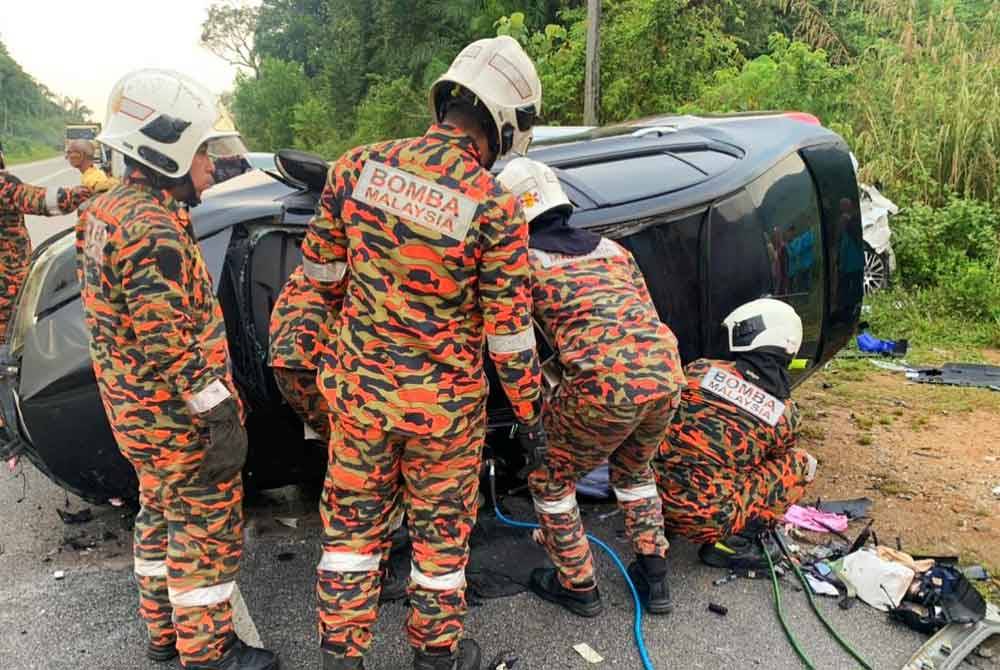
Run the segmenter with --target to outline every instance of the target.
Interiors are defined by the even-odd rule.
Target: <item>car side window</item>
[[[803,343],[799,353],[800,358],[813,359],[819,351],[825,296],[825,281],[823,232],[818,198],[812,177],[798,154],[790,154],[764,175],[749,185],[747,190],[754,203],[764,232],[771,269],[772,283],[771,292],[774,297],[790,303],[803,320]]]

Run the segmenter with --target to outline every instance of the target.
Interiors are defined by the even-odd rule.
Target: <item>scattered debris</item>
[[[876,609],[885,612],[898,607],[914,579],[915,575],[913,570],[896,562],[884,560],[875,552],[868,549],[862,549],[843,558],[843,576],[854,588],[859,599]]]
[[[816,532],[837,532],[841,533],[848,529],[848,517],[843,515],[824,512],[814,507],[804,507],[797,505],[792,505],[785,513],[784,518],[785,522],[804,529]]]
[[[57,509],[57,513],[63,522],[64,524],[71,525],[87,523],[93,520],[92,512],[90,508],[84,508],[77,512],[70,512],[69,510]]]
[[[124,506],[124,500],[120,498],[115,497],[108,500],[109,504],[114,507],[120,507]]]
[[[1000,366],[973,364],[948,363],[940,368],[924,368],[906,373],[907,378],[918,383],[927,383],[988,388],[1000,392]]]
[[[996,486],[992,489],[992,495],[995,497],[1000,498],[1000,485]]]
[[[955,623],[947,625],[939,631],[918,650],[905,665],[903,670],[924,670],[929,667],[938,670],[954,670],[983,642],[992,636],[1000,634],[1000,612],[995,605],[989,604],[984,619],[972,625]]]
[[[298,519],[291,517],[274,517],[274,521],[281,525],[294,529],[298,529]]]
[[[868,518],[873,502],[869,497],[863,497],[849,500],[817,501],[816,508],[823,512],[833,514],[844,515],[850,520]]]
[[[904,339],[898,340],[885,340],[875,337],[866,330],[856,337],[856,343],[859,351],[866,353],[900,357],[905,356],[908,350],[908,340]]]
[[[805,576],[810,589],[814,594],[835,597],[839,597],[840,593],[834,585],[826,581],[816,578],[812,574],[806,573]]]
[[[573,649],[582,657],[591,664],[597,664],[603,662],[604,658],[586,643],[579,643],[574,645],[573,644]]]
[[[294,560],[296,556],[295,552],[289,552],[283,552],[279,553],[276,557],[279,562],[288,562]]]
[[[487,666],[487,670],[515,670],[521,667],[518,663],[520,659],[511,651],[503,651],[494,656]]]
[[[726,616],[728,613],[728,608],[722,605],[714,603],[709,603],[707,610],[721,616]]]
[[[712,584],[717,587],[733,581],[738,578],[738,574],[736,572],[732,572],[724,577],[713,580]]]
[[[54,580],[62,580],[64,579],[66,574],[64,570],[58,570],[53,573]]]

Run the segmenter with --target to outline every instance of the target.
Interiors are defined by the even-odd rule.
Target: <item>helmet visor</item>
[[[207,153],[212,159],[229,158],[236,156],[245,156],[248,151],[242,139],[239,135],[235,134],[210,139],[205,142],[204,146]]]

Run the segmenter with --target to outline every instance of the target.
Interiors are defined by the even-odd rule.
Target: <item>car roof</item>
[[[797,115],[764,114],[711,118],[687,116],[654,117],[631,123],[592,129],[568,136],[559,136],[533,145],[528,155],[553,167],[576,208],[573,218],[574,225],[591,227],[651,216],[680,215],[729,195],[757,178],[786,156],[808,146],[844,142],[837,134]]]
[[[837,134],[800,115],[762,113],[719,117],[661,116],[600,128],[582,128],[572,133],[547,133],[549,139],[533,144],[527,155],[554,168],[575,207],[573,226],[602,229],[653,217],[658,221],[682,216],[741,189],[788,155],[809,146],[844,142]],[[307,223],[316,195],[287,185],[266,172],[255,170],[209,189],[203,203],[192,211],[192,218],[200,239],[239,222],[271,217],[292,225]],[[499,161],[492,171],[499,172],[505,164]]]

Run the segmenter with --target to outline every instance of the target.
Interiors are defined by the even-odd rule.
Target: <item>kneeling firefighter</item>
[[[654,463],[667,530],[702,544],[699,554],[703,562],[712,566],[737,569],[767,569],[767,561],[757,540],[759,534],[804,495],[806,485],[815,475],[817,459],[795,445],[800,416],[790,396],[789,364],[802,345],[802,322],[792,307],[775,299],[758,299],[735,309],[724,321],[733,360],[698,359],[686,367],[687,384],[669,432]]]
[[[122,78],[112,90],[106,122],[98,141],[124,155],[127,173],[123,183],[89,201],[78,222],[77,235],[84,312],[90,336],[90,350],[101,397],[119,448],[137,471],[141,508],[135,521],[134,568],[140,594],[140,613],[149,631],[148,657],[163,662],[178,654],[187,670],[271,670],[279,667],[275,653],[247,646],[235,635],[231,603],[242,554],[242,470],[248,450],[241,403],[232,379],[223,317],[187,211],[200,202],[200,194],[212,185],[213,156],[246,152],[238,135],[218,110],[216,97],[198,83],[176,72],[141,69]]]
[[[538,595],[582,616],[596,616],[603,608],[596,582],[593,560],[575,497],[576,481],[605,460],[610,460],[610,477],[636,557],[629,570],[649,613],[665,614],[672,609],[666,577],[667,540],[664,534],[660,504],[650,463],[667,430],[678,401],[683,378],[675,335],[659,318],[638,265],[627,250],[609,239],[569,226],[572,206],[552,169],[540,162],[518,157],[507,166],[498,179],[519,198],[530,226],[530,257],[534,318],[557,352],[563,375],[543,417],[550,448],[543,466],[530,473],[529,483],[545,547],[556,569],[537,568],[531,575],[531,587]]]

